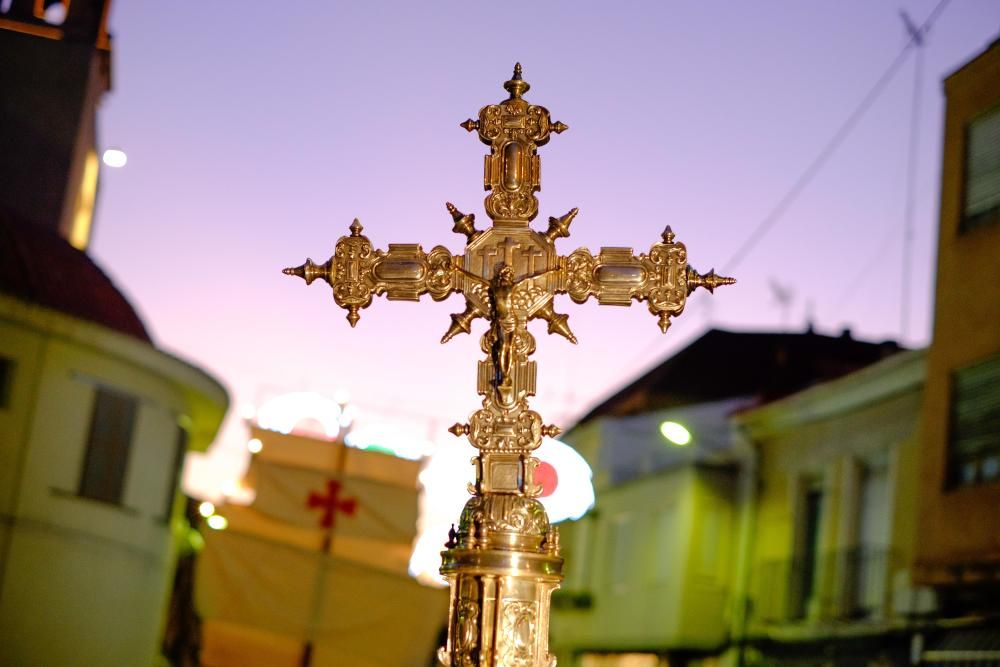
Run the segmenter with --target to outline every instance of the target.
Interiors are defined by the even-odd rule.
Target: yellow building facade
[[[927,387],[923,406],[920,505],[920,538],[917,550],[918,580],[936,585],[946,598],[964,589],[991,587],[994,607],[1000,581],[1000,530],[996,521],[1000,500],[1000,39],[945,80],[946,110],[942,169],[940,221],[933,339],[927,357]],[[970,611],[960,602],[953,611],[958,616]]]
[[[918,427],[925,368],[924,352],[904,352],[843,378],[828,382],[734,417],[738,437],[752,447],[757,471],[741,529],[740,566],[733,612],[733,645],[744,657],[755,655],[777,663],[820,655],[838,665],[867,655],[897,663],[907,657],[917,618],[936,611],[933,593],[911,585],[916,532],[916,496],[919,476]]]

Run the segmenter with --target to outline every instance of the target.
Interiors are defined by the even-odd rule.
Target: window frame
[[[969,154],[971,146],[971,134],[973,126],[991,116],[997,116],[997,122],[1000,123],[1000,105],[996,105],[977,114],[965,122],[962,142],[961,167],[961,196],[959,202],[957,234],[961,236],[980,228],[987,227],[1000,222],[1000,204],[984,211],[971,216],[967,215],[966,210],[968,196],[970,172],[969,165]]]
[[[141,403],[137,397],[123,391],[99,385],[94,390],[91,413],[77,485],[76,496],[116,506],[123,507],[129,465]],[[106,419],[114,419],[120,423],[111,423]],[[115,457],[114,461],[100,457]],[[102,466],[109,466],[109,470],[101,470]],[[109,438],[117,441],[108,442]]]
[[[991,479],[983,479],[980,470],[971,481],[962,480],[962,469],[965,464],[983,459],[992,454],[1000,457],[1000,446],[994,454],[989,448],[971,455],[957,451],[958,428],[959,374],[988,364],[996,364],[1000,372],[1000,353],[996,353],[951,370],[948,383],[948,423],[946,444],[945,491],[953,491],[961,489],[996,485],[1000,484],[1000,474]]]

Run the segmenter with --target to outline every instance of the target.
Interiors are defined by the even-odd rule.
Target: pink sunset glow
[[[247,450],[240,414],[287,390],[347,391],[364,419],[389,423],[436,448],[460,446],[444,429],[476,408],[475,367],[483,325],[443,346],[437,343],[461,302],[373,303],[352,331],[326,287],[281,276],[280,268],[327,258],[355,216],[376,246],[406,242],[462,248],[443,202],[486,219],[482,209],[482,145],[457,124],[500,98],[515,61],[522,62],[531,100],[571,127],[544,147],[540,221],[579,206],[571,237],[557,244],[563,255],[577,247],[630,246],[645,252],[668,223],[687,246],[693,267],[735,275],[740,283],[711,297],[699,291],[665,337],[644,307],[608,308],[557,299],[580,341],[576,347],[537,328],[539,373],[535,410],[564,427],[598,401],[708,328],[801,330],[810,322],[818,331],[926,345],[930,332],[942,118],[941,79],[995,38],[1000,28],[1000,5],[990,0],[973,0],[946,5],[926,38],[921,86],[909,316],[901,323],[902,258],[913,70],[909,57],[808,185],[738,264],[731,261],[859,104],[908,41],[895,5],[883,3],[699,2],[504,4],[504,9],[473,3],[115,3],[115,82],[101,113],[100,142],[127,150],[127,168],[103,172],[92,253],[138,305],[158,344],[207,368],[228,383],[234,408],[211,456],[211,470],[188,481],[190,493],[204,493],[214,476],[239,468]],[[919,24],[936,8],[937,0],[907,0],[903,8]],[[793,295],[784,308],[776,298],[781,290]]]

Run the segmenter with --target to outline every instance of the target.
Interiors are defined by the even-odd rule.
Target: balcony
[[[875,621],[883,619],[888,613],[892,593],[890,576],[894,563],[893,552],[885,547],[858,547],[819,554],[815,559],[794,559],[767,561],[760,564],[750,589],[752,598],[750,620],[753,625],[807,624],[834,621]]]

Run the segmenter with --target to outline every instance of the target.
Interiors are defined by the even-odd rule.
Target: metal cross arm
[[[332,286],[334,299],[339,306],[348,310],[347,318],[353,328],[360,318],[359,311],[371,304],[373,295],[385,294],[388,299],[417,301],[423,293],[430,293],[435,300],[443,300],[454,290],[454,259],[447,248],[438,245],[426,254],[418,244],[389,244],[387,251],[374,250],[370,240],[361,234],[363,227],[356,218],[349,227],[351,235],[339,238],[333,255],[325,263],[317,265],[309,257],[304,264],[298,267],[283,269],[284,274],[302,277],[308,285],[318,278]]]
[[[336,304],[348,310],[347,318],[353,327],[360,318],[359,311],[371,304],[373,295],[385,294],[389,300],[417,300],[426,293],[441,301],[454,292],[468,293],[466,310],[452,316],[452,324],[441,341],[445,342],[458,333],[470,333],[472,320],[489,316],[489,278],[495,268],[503,263],[514,268],[518,264],[510,251],[505,258],[501,250],[518,250],[529,259],[516,288],[521,294],[541,290],[550,294],[568,294],[576,303],[583,303],[593,295],[601,305],[630,305],[632,300],[646,301],[664,333],[670,325],[669,319],[683,312],[687,296],[700,286],[713,292],[717,286],[733,284],[735,279],[716,275],[714,269],[703,275],[688,265],[685,246],[677,241],[669,225],[663,232],[661,242],[654,244],[648,254],[635,255],[630,247],[604,247],[596,256],[583,247],[564,257],[555,257],[554,267],[541,272],[526,273],[535,267],[531,259],[544,260],[554,239],[569,236],[569,224],[579,211],[575,208],[560,218],[550,218],[549,230],[543,235],[530,234],[525,249],[508,234],[500,244],[478,243],[480,256],[499,260],[494,267],[477,262],[476,250],[454,257],[446,247],[436,246],[427,254],[419,244],[389,244],[387,251],[375,250],[357,219],[350,226],[351,235],[339,238],[334,255],[324,264],[316,264],[310,259],[298,267],[284,269],[284,273],[301,277],[309,284],[318,278],[331,285]],[[566,323],[568,317],[554,312],[549,299],[528,317],[547,320],[550,332],[577,341]],[[472,244],[486,233],[474,229],[474,214],[463,214],[450,203],[446,204],[455,221],[454,230],[467,236]],[[534,245],[540,235],[547,241]],[[477,269],[483,272],[481,276],[471,272]]]

